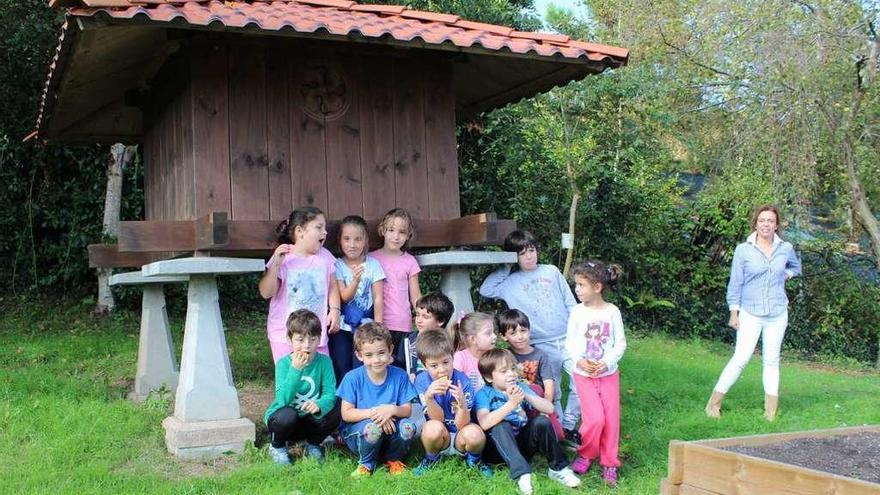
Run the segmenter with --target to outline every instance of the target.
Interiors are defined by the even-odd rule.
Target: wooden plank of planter
[[[678,486],[678,489],[675,493],[678,495],[725,495],[718,492],[711,491],[707,490],[697,487],[685,484]]]
[[[671,484],[668,478],[662,478],[660,484],[660,495],[680,495],[680,485],[675,484]]]
[[[783,443],[791,440],[805,438],[822,438],[852,434],[864,432],[880,432],[880,426],[876,425],[869,425],[867,426],[861,426],[841,428],[825,429],[756,435],[705,440],[690,442],[701,445],[720,448],[730,446],[758,446],[762,445]]]
[[[685,455],[683,483],[701,489],[724,494],[759,493],[779,493],[807,495],[824,495],[830,493],[838,495],[877,495],[876,484],[770,460],[753,457],[693,443],[684,444]]]
[[[683,479],[684,449],[685,442],[677,441],[674,440],[669,442],[668,455],[668,480],[671,485],[678,485],[682,483]]]

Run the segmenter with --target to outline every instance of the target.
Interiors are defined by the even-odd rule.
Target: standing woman
[[[788,321],[788,300],[785,290],[785,281],[801,273],[801,264],[792,245],[776,235],[781,220],[779,211],[774,205],[763,205],[757,209],[752,219],[753,231],[744,243],[739,244],[734,253],[727,293],[727,301],[730,311],[729,326],[738,332],[734,354],[722,372],[705,409],[706,414],[711,418],[720,418],[721,405],[727,391],[737,380],[753,354],[758,338],[762,338],[763,384],[765,395],[765,417],[769,422],[775,419],[778,403],[779,373],[779,361],[782,342]]]

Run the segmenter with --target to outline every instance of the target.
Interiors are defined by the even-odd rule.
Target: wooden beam
[[[146,252],[169,251],[194,251],[196,247],[194,221],[157,220],[151,221],[126,221],[120,222],[117,239],[120,252]]]
[[[277,246],[276,220],[229,220],[226,212],[215,212],[193,221],[136,221],[120,222],[118,241],[118,252],[192,251],[217,252],[227,254],[231,252],[270,252]],[[485,245],[500,245],[508,234],[516,228],[514,220],[499,220],[494,213],[482,213],[449,220],[415,220],[416,236],[411,246],[416,248]],[[328,222],[328,236],[324,246],[332,251],[336,250],[338,235],[338,219]],[[371,248],[378,248],[382,244],[377,232],[378,220],[370,220],[367,225]]]
[[[89,268],[113,268],[138,267],[156,261],[173,257],[173,253],[153,252],[119,252],[118,245],[112,244],[91,244],[87,246],[89,257]]]

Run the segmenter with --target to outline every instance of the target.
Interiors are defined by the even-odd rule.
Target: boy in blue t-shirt
[[[359,455],[358,466],[351,477],[359,477],[372,474],[378,462],[384,461],[392,475],[404,473],[406,467],[400,460],[406,455],[416,431],[415,425],[408,419],[411,413],[411,402],[418,397],[404,370],[390,365],[393,359],[391,334],[382,324],[371,322],[363,325],[356,330],[354,341],[357,357],[363,362],[363,366],[351,370],[344,376],[336,394],[341,400],[342,423],[340,432],[348,447]]]
[[[517,381],[516,360],[510,351],[496,348],[484,353],[478,363],[479,371],[486,383],[478,392],[475,400],[479,425],[486,431],[491,441],[485,455],[488,460],[493,458],[499,462],[506,462],[510,469],[510,477],[515,480],[521,493],[527,495],[532,494],[531,469],[528,460],[536,453],[541,453],[547,457],[549,478],[571,488],[579,487],[581,481],[568,466],[568,460],[557,439],[550,421],[543,414],[529,419],[526,409],[535,409],[544,414],[551,414],[555,410],[551,402],[539,396],[526,385]]]
[[[453,368],[453,347],[448,335],[442,330],[425,330],[419,334],[417,342],[418,358],[426,368],[416,376],[415,387],[419,394],[427,421],[423,426],[421,439],[426,455],[415,470],[415,475],[421,475],[438,462],[441,456],[466,456],[467,465],[478,469],[487,477],[492,477],[492,470],[479,461],[486,442],[485,434],[478,425],[471,423],[471,412],[474,396],[472,386],[466,375]]]

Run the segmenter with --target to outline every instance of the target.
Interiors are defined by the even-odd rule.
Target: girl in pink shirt
[[[411,333],[412,323],[412,308],[421,296],[418,278],[418,274],[421,270],[414,256],[405,251],[409,248],[409,243],[415,234],[412,217],[405,209],[395,208],[386,213],[378,227],[378,233],[384,242],[383,247],[370,253],[370,256],[379,262],[386,276],[383,292],[383,323],[391,332],[394,349],[394,364],[405,369],[404,347],[401,342]]]
[[[322,247],[327,235],[325,216],[320,209],[313,207],[301,207],[294,210],[277,228],[279,245],[266,265],[267,269],[259,283],[259,290],[262,297],[270,300],[267,322],[267,331],[274,362],[291,353],[292,348],[286,334],[286,322],[290,314],[296,309],[308,309],[317,315],[321,321],[322,331],[317,351],[328,355],[327,345],[328,335],[339,331],[340,311],[340,291],[334,279],[335,257]]]
[[[496,321],[493,315],[481,312],[473,312],[464,316],[454,326],[454,347],[456,351],[453,357],[453,367],[469,377],[475,393],[486,384],[478,368],[478,360],[486,352],[496,347]]]

